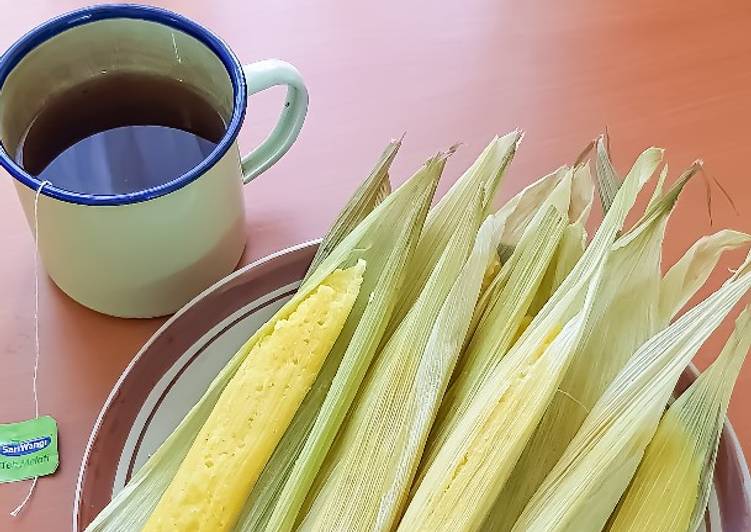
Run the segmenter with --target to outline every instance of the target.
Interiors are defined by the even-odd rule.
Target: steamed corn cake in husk
[[[225,389],[143,530],[148,531],[188,530],[199,531],[231,530],[240,514],[248,494],[294,413],[315,379],[324,360],[339,334],[358,294],[365,265],[361,262],[354,267],[335,271],[304,300],[290,316],[276,323],[272,332],[256,344]]]

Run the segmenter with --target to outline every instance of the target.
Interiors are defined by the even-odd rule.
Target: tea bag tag
[[[43,416],[38,418],[14,423],[0,424],[0,483],[6,483],[29,479],[52,474],[57,470],[59,464],[57,423],[51,416]]]
[[[50,416],[40,416],[37,382],[40,354],[39,323],[39,269],[38,265],[39,249],[39,201],[43,188],[51,182],[43,180],[36,192],[34,202],[34,236],[35,240],[34,261],[34,361],[32,387],[35,415],[34,419],[11,424],[0,424],[0,483],[17,481],[34,478],[25,498],[9,515],[15,517],[20,513],[31,498],[37,484],[38,478],[55,472],[59,464],[57,422]]]

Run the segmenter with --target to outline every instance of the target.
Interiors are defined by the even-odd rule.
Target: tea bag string
[[[34,360],[33,379],[32,383],[35,412],[35,419],[39,417],[39,400],[38,395],[37,382],[40,354],[39,313],[39,218],[38,210],[40,198],[43,188],[51,183],[46,180],[41,182],[36,192],[34,200],[34,235],[35,243],[33,264],[34,274]],[[31,498],[37,484],[38,477],[34,477],[31,485],[23,501],[13,510],[9,513],[12,517],[16,517],[23,509]]]

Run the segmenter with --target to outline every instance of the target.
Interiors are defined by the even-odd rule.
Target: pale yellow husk
[[[662,320],[669,321],[680,311],[694,294],[706,281],[717,263],[724,252],[751,245],[751,235],[733,230],[722,230],[716,233],[701,238],[691,246],[681,258],[667,271],[660,285],[660,299],[659,310]]]
[[[310,505],[299,530],[390,530],[400,515],[428,432],[465,335],[479,290],[482,277],[498,241],[498,222],[491,217],[482,227],[468,261],[464,261],[477,223],[471,218],[479,218],[483,206],[478,201],[474,214],[462,222],[417,301],[374,363],[353,407],[334,452],[327,462],[333,466],[333,471],[323,473],[325,477]]]
[[[661,150],[651,149],[641,155],[617,196],[600,229],[576,266],[489,377],[471,402],[470,406],[439,450],[416,489],[399,527],[402,531],[423,530],[475,530],[482,524],[554,393],[573,353],[587,334],[591,313],[601,277],[604,258],[635,199],[638,192],[652,174],[661,157]]]
[[[751,315],[748,308],[737,319],[734,331],[715,362],[670,406],[660,422],[654,437],[646,449],[643,458],[629,487],[612,517],[608,530],[612,532],[639,532],[647,530],[651,532],[693,532],[703,518],[713,478],[714,466],[719,441],[733,387],[751,344]]]
[[[529,499],[567,447],[589,412],[615,376],[642,343],[665,325],[658,320],[661,251],[666,222],[681,190],[692,175],[688,174],[679,179],[669,194],[659,202],[659,206],[633,230],[617,240],[607,258],[601,289],[597,295],[592,326],[594,333],[581,343],[553,399],[486,522],[488,528],[501,531],[510,530]]]
[[[505,286],[511,273],[511,265],[507,264],[524,235],[535,217],[539,218],[538,213],[552,203],[550,198],[554,191],[560,191],[560,181],[570,173],[568,167],[561,167],[555,172],[541,178],[526,187],[507,202],[497,211],[495,217],[501,225],[500,234],[500,242],[498,248],[499,255],[498,266],[493,268],[489,269],[488,276],[492,273],[492,278],[486,278],[470,325],[470,336],[472,335],[491,299],[498,296]]]
[[[513,528],[514,532],[597,531],[602,529],[628,485],[654,432],[679,376],[700,346],[751,286],[751,270],[747,261],[736,275],[720,289],[642,345],[617,376],[596,404],[563,454],[525,508]]]
[[[387,145],[371,173],[362,183],[339,214],[319,246],[307,272],[306,279],[343,239],[388,196],[391,191],[391,185],[389,175],[389,169],[401,146],[401,140],[394,140]]]
[[[495,137],[472,165],[454,184],[429,213],[420,241],[410,268],[410,282],[403,290],[393,316],[388,335],[394,331],[416,300],[452,235],[457,221],[478,190],[482,193],[483,199],[484,215],[490,212],[495,194],[515,153],[522,136],[522,132],[514,131],[501,137]]]

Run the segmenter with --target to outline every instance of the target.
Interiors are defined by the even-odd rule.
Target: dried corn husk
[[[497,214],[500,218],[506,219],[501,235],[501,241],[499,248],[503,251],[501,255],[504,261],[508,259],[526,231],[533,218],[537,215],[545,203],[549,203],[549,197],[556,190],[560,191],[560,182],[572,172],[568,166],[562,166],[555,171],[536,180],[514,196],[498,209]]]
[[[722,254],[727,251],[751,245],[751,235],[733,230],[722,230],[716,233],[701,238],[689,248],[686,252],[666,273],[660,285],[660,301],[659,310],[661,318],[666,322],[672,319],[706,281]]]
[[[622,181],[615,170],[610,159],[609,152],[608,139],[606,135],[600,135],[596,141],[596,173],[598,184],[598,190],[600,197],[602,208],[605,213],[609,210],[616,195],[620,187]]]
[[[457,221],[478,190],[482,190],[485,214],[491,209],[493,199],[507,168],[515,153],[522,136],[521,132],[515,131],[500,137],[495,137],[468,170],[463,174],[429,213],[420,241],[410,268],[410,282],[404,287],[387,334],[389,336],[414,303],[423,288],[435,265],[442,254],[454,230]]]
[[[554,205],[549,205],[539,223],[531,225],[529,233],[516,248],[512,257],[506,264],[508,272],[508,280],[491,300],[460,359],[432,430],[426,451],[421,463],[419,480],[433,461],[435,455],[468,407],[479,389],[518,337],[518,332],[528,314],[529,307],[563,233],[565,222],[564,216]]]
[[[492,297],[497,297],[503,289],[511,273],[511,267],[507,264],[523,236],[536,216],[539,221],[539,213],[545,211],[546,207],[552,203],[550,197],[556,190],[558,194],[563,193],[559,185],[562,179],[570,173],[568,167],[561,167],[555,172],[541,178],[525,188],[505,204],[497,211],[496,216],[501,228],[499,230],[501,234],[498,250],[499,254],[498,266],[492,268],[488,271],[481,292],[470,326],[470,335],[473,333]]]
[[[737,319],[734,331],[717,359],[667,410],[645,452],[634,478],[611,519],[609,531],[693,532],[703,519],[713,478],[714,466],[720,437],[733,387],[751,344],[751,317],[748,307]]]
[[[385,199],[391,191],[391,185],[389,177],[389,169],[401,146],[402,139],[391,141],[386,147],[371,173],[358,188],[343,210],[339,214],[319,246],[306,275],[305,280],[344,238],[356,226],[378,205]]]
[[[475,530],[482,524],[554,393],[572,354],[580,343],[589,333],[591,312],[601,277],[605,256],[635,199],[638,192],[653,172],[661,157],[661,150],[650,149],[640,156],[623,185],[590,246],[556,293],[537,315],[518,341],[492,372],[444,443],[419,484],[399,526],[399,530]],[[461,506],[463,511],[454,511]]]
[[[534,316],[560,285],[583,254],[586,247],[587,236],[586,225],[594,199],[594,185],[588,163],[575,167],[573,175],[571,198],[568,214],[569,225],[565,228],[560,242],[530,309],[529,315]]]
[[[648,218],[643,219],[632,231],[618,239],[609,253],[593,319],[593,330],[598,332],[588,337],[572,356],[571,363],[552,401],[496,503],[486,525],[489,529],[501,531],[510,530],[532,495],[561,456],[600,396],[637,348],[663,326],[658,319],[661,250],[667,219],[683,187],[693,174],[685,173]]]
[[[329,369],[331,356],[341,356],[342,346],[347,344],[361,320],[368,295],[379,280],[383,261],[393,254],[400,253],[395,245],[402,231],[393,229],[414,225],[421,225],[445,161],[444,155],[430,160],[415,176],[387,198],[361,223],[352,230],[319,266],[298,291],[269,321],[259,328],[212,382],[207,391],[155,453],[86,529],[92,531],[113,531],[141,529],[167,487],[225,387],[255,345],[272,331],[278,321],[287,318],[307,296],[335,269],[354,264],[361,259],[370,263],[364,276],[361,292],[337,342],[328,357],[319,376]],[[278,491],[268,479],[268,463],[253,491],[258,506],[268,505]],[[280,447],[290,441],[292,450],[308,429],[303,423],[296,424],[300,411],[290,426],[300,428],[291,432],[289,428],[269,463],[274,462]],[[311,404],[321,386],[317,380],[300,409]],[[278,468],[276,472],[285,472],[286,464]],[[282,473],[272,476],[275,483]],[[387,255],[383,254],[384,249],[393,250]],[[249,518],[247,512],[240,523]]]
[[[681,373],[701,345],[751,286],[751,267],[748,260],[734,277],[716,292],[643,344],[613,381],[589,414],[566,450],[527,505],[514,527],[513,531],[548,532],[567,530],[584,532],[601,530],[629,483],[656,428],[664,408]]]
[[[300,530],[391,530],[404,504],[428,432],[462,344],[478,294],[482,277],[498,241],[498,222],[492,216],[481,228],[469,259],[464,263],[482,207],[478,196],[475,208],[468,211],[420,296],[374,363],[349,415],[336,450],[327,462],[333,466],[320,486],[301,525]]]

